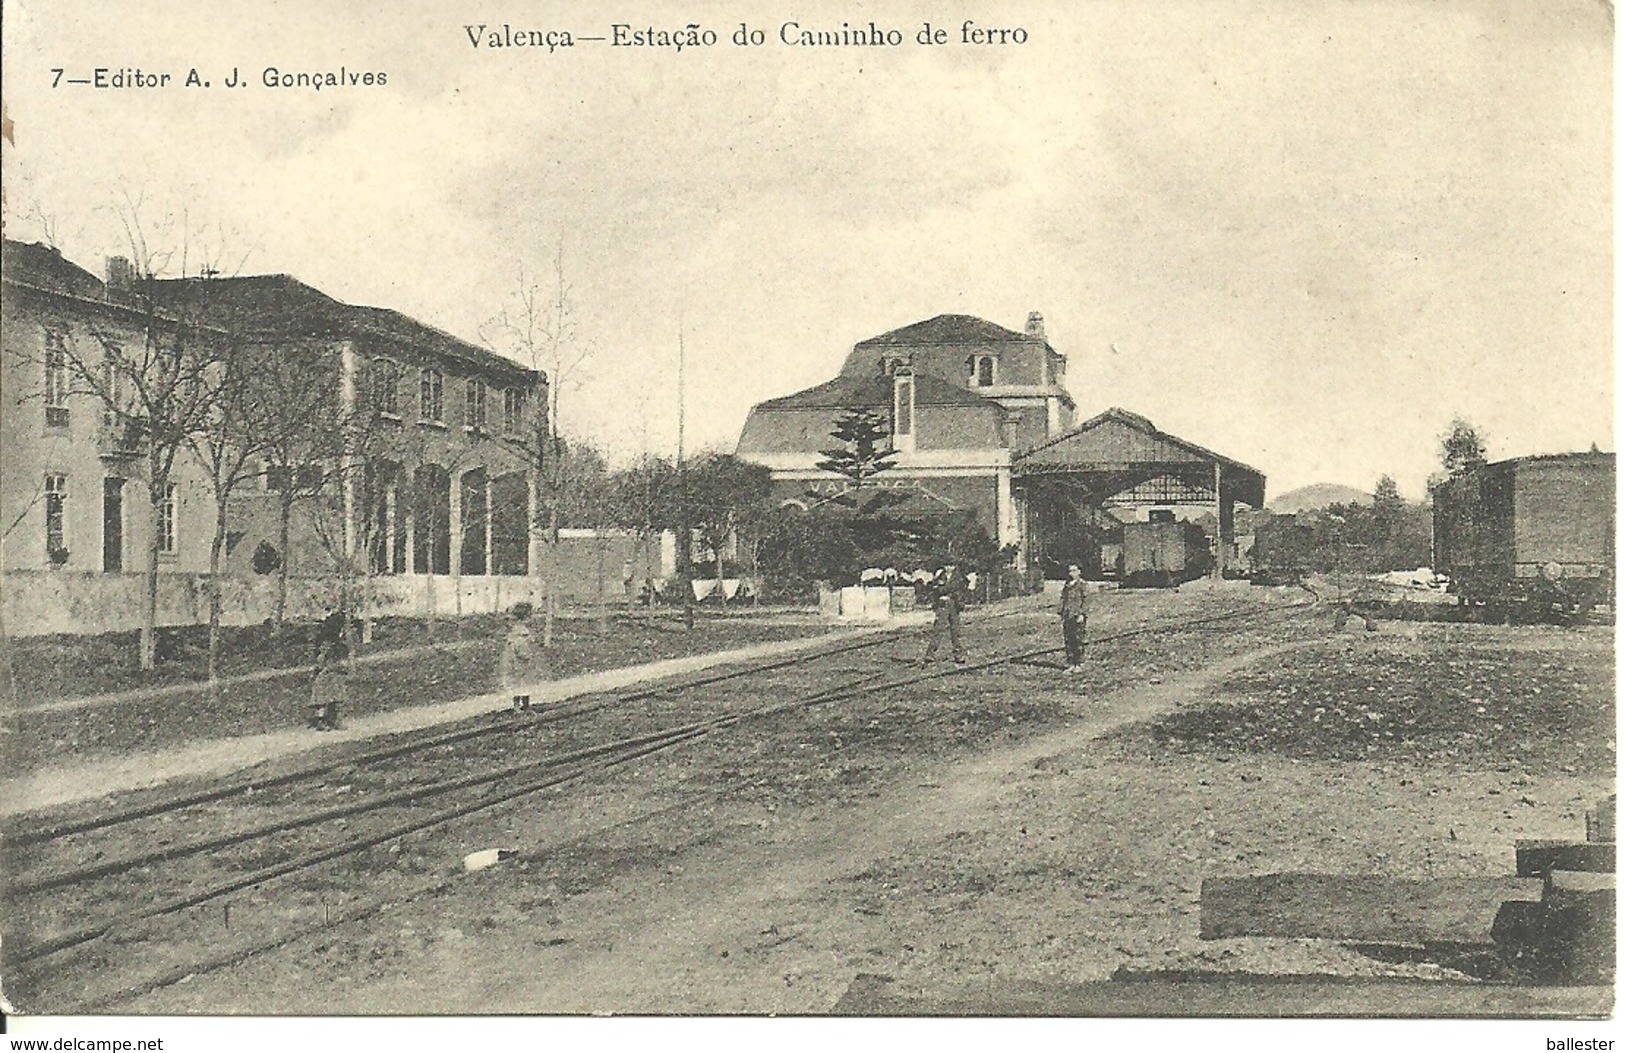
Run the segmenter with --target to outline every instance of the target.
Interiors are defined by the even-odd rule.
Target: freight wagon
[[[1214,566],[1207,536],[1198,525],[1185,521],[1153,521],[1124,524],[1122,551],[1122,583],[1129,587],[1167,587],[1204,576]]]
[[[1301,582],[1310,569],[1315,546],[1312,528],[1293,514],[1279,514],[1269,516],[1256,524],[1252,555],[1252,581],[1261,585],[1291,585]]]
[[[1458,602],[1477,607],[1490,619],[1582,620],[1596,604],[1614,605],[1615,454],[1595,452],[1518,458],[1478,467],[1445,481],[1434,489],[1434,567],[1447,576]]]

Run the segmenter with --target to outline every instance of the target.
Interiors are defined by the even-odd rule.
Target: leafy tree
[[[1442,465],[1447,475],[1454,478],[1486,463],[1487,445],[1483,436],[1475,426],[1458,415],[1452,421],[1449,432],[1440,437],[1440,456]]]
[[[766,467],[748,462],[729,454],[709,454],[689,471],[687,491],[688,520],[712,554],[719,592],[724,575],[724,554],[731,540],[738,540],[744,548],[753,552],[758,540],[757,532],[768,517],[766,507],[771,486],[771,472]],[[748,531],[753,536],[740,537]]]
[[[680,521],[678,477],[675,464],[666,459],[646,454],[632,465],[614,472],[608,480],[612,522],[635,533],[647,566],[654,563],[653,544],[660,531],[677,529]],[[652,590],[646,600],[653,604]]]

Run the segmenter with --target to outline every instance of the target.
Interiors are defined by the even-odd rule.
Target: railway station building
[[[895,489],[904,500],[896,507],[899,515],[970,509],[983,529],[1003,546],[1021,541],[1012,487],[1012,460],[1015,452],[1063,433],[1072,423],[1076,405],[1063,384],[1066,360],[1046,339],[1042,315],[1034,312],[1020,332],[968,315],[944,314],[856,342],[834,379],[814,387],[758,404],[749,413],[736,451],[740,457],[771,468],[776,501],[809,510],[844,493],[848,481],[816,467],[830,445],[833,422],[845,409],[871,409],[890,422],[894,466],[871,484]]]
[[[205,357],[239,356],[271,387],[296,377],[310,429],[285,457],[257,454],[232,493],[221,568],[227,624],[262,620],[270,614],[271,565],[289,570],[288,617],[320,616],[336,604],[335,578],[360,581],[377,613],[477,613],[529,597],[541,539],[529,455],[548,403],[545,375],[395,311],[345,303],[287,275],[140,281],[127,260],[111,258],[104,278],[68,261],[54,247],[4,241],[3,403],[0,407],[0,508],[6,528],[0,559],[8,633],[103,632],[135,628],[153,539],[158,541],[159,624],[176,625],[205,621],[216,506],[207,471],[187,449],[177,451],[162,501],[148,500],[146,441],[112,405],[128,405],[144,362],[188,343],[213,346]],[[636,546],[614,537],[612,560],[643,558]],[[338,441],[314,439],[324,426]],[[287,531],[280,511],[292,507]]]
[[[740,457],[771,468],[776,502],[810,511],[847,492],[850,481],[818,467],[837,418],[847,409],[869,409],[890,422],[894,466],[864,485],[890,487],[906,497],[895,514],[928,516],[934,512],[968,510],[999,545],[1018,545],[1020,569],[1047,577],[1064,577],[1067,562],[1078,561],[1090,577],[1116,574],[1125,522],[1209,516],[1224,541],[1212,544],[1214,574],[1234,559],[1234,503],[1263,505],[1264,476],[1250,466],[1159,430],[1147,418],[1115,407],[1076,425],[1076,404],[1065,384],[1067,359],[1049,343],[1041,314],[1033,312],[1020,332],[968,315],[944,314],[860,341],[848,353],[836,377],[825,383],[755,405],[747,417],[736,451]]]

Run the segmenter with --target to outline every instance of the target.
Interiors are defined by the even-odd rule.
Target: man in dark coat
[[[949,564],[940,568],[927,590],[935,617],[929,645],[919,664],[924,665],[932,661],[945,636],[950,639],[955,665],[965,665],[967,660],[960,629],[960,614],[964,601],[964,580],[955,565]]]
[[[1068,568],[1068,578],[1061,590],[1060,614],[1066,658],[1065,674],[1081,673],[1089,604],[1087,588],[1079,565],[1071,564]]]

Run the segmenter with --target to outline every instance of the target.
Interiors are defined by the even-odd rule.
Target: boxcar
[[[1212,557],[1206,534],[1195,524],[1185,521],[1130,522],[1124,526],[1122,551],[1124,584],[1133,587],[1166,587],[1204,576],[1212,566]]]
[[[1450,589],[1461,603],[1484,607],[1489,614],[1532,618],[1583,617],[1596,603],[1613,604],[1614,574],[1615,465],[1613,453],[1580,453],[1517,458],[1482,466],[1445,481],[1434,489],[1434,565],[1450,579]]]
[[[1313,531],[1294,514],[1277,514],[1264,519],[1255,526],[1252,560],[1252,581],[1262,585],[1285,585],[1299,583],[1309,571],[1314,550]]]

